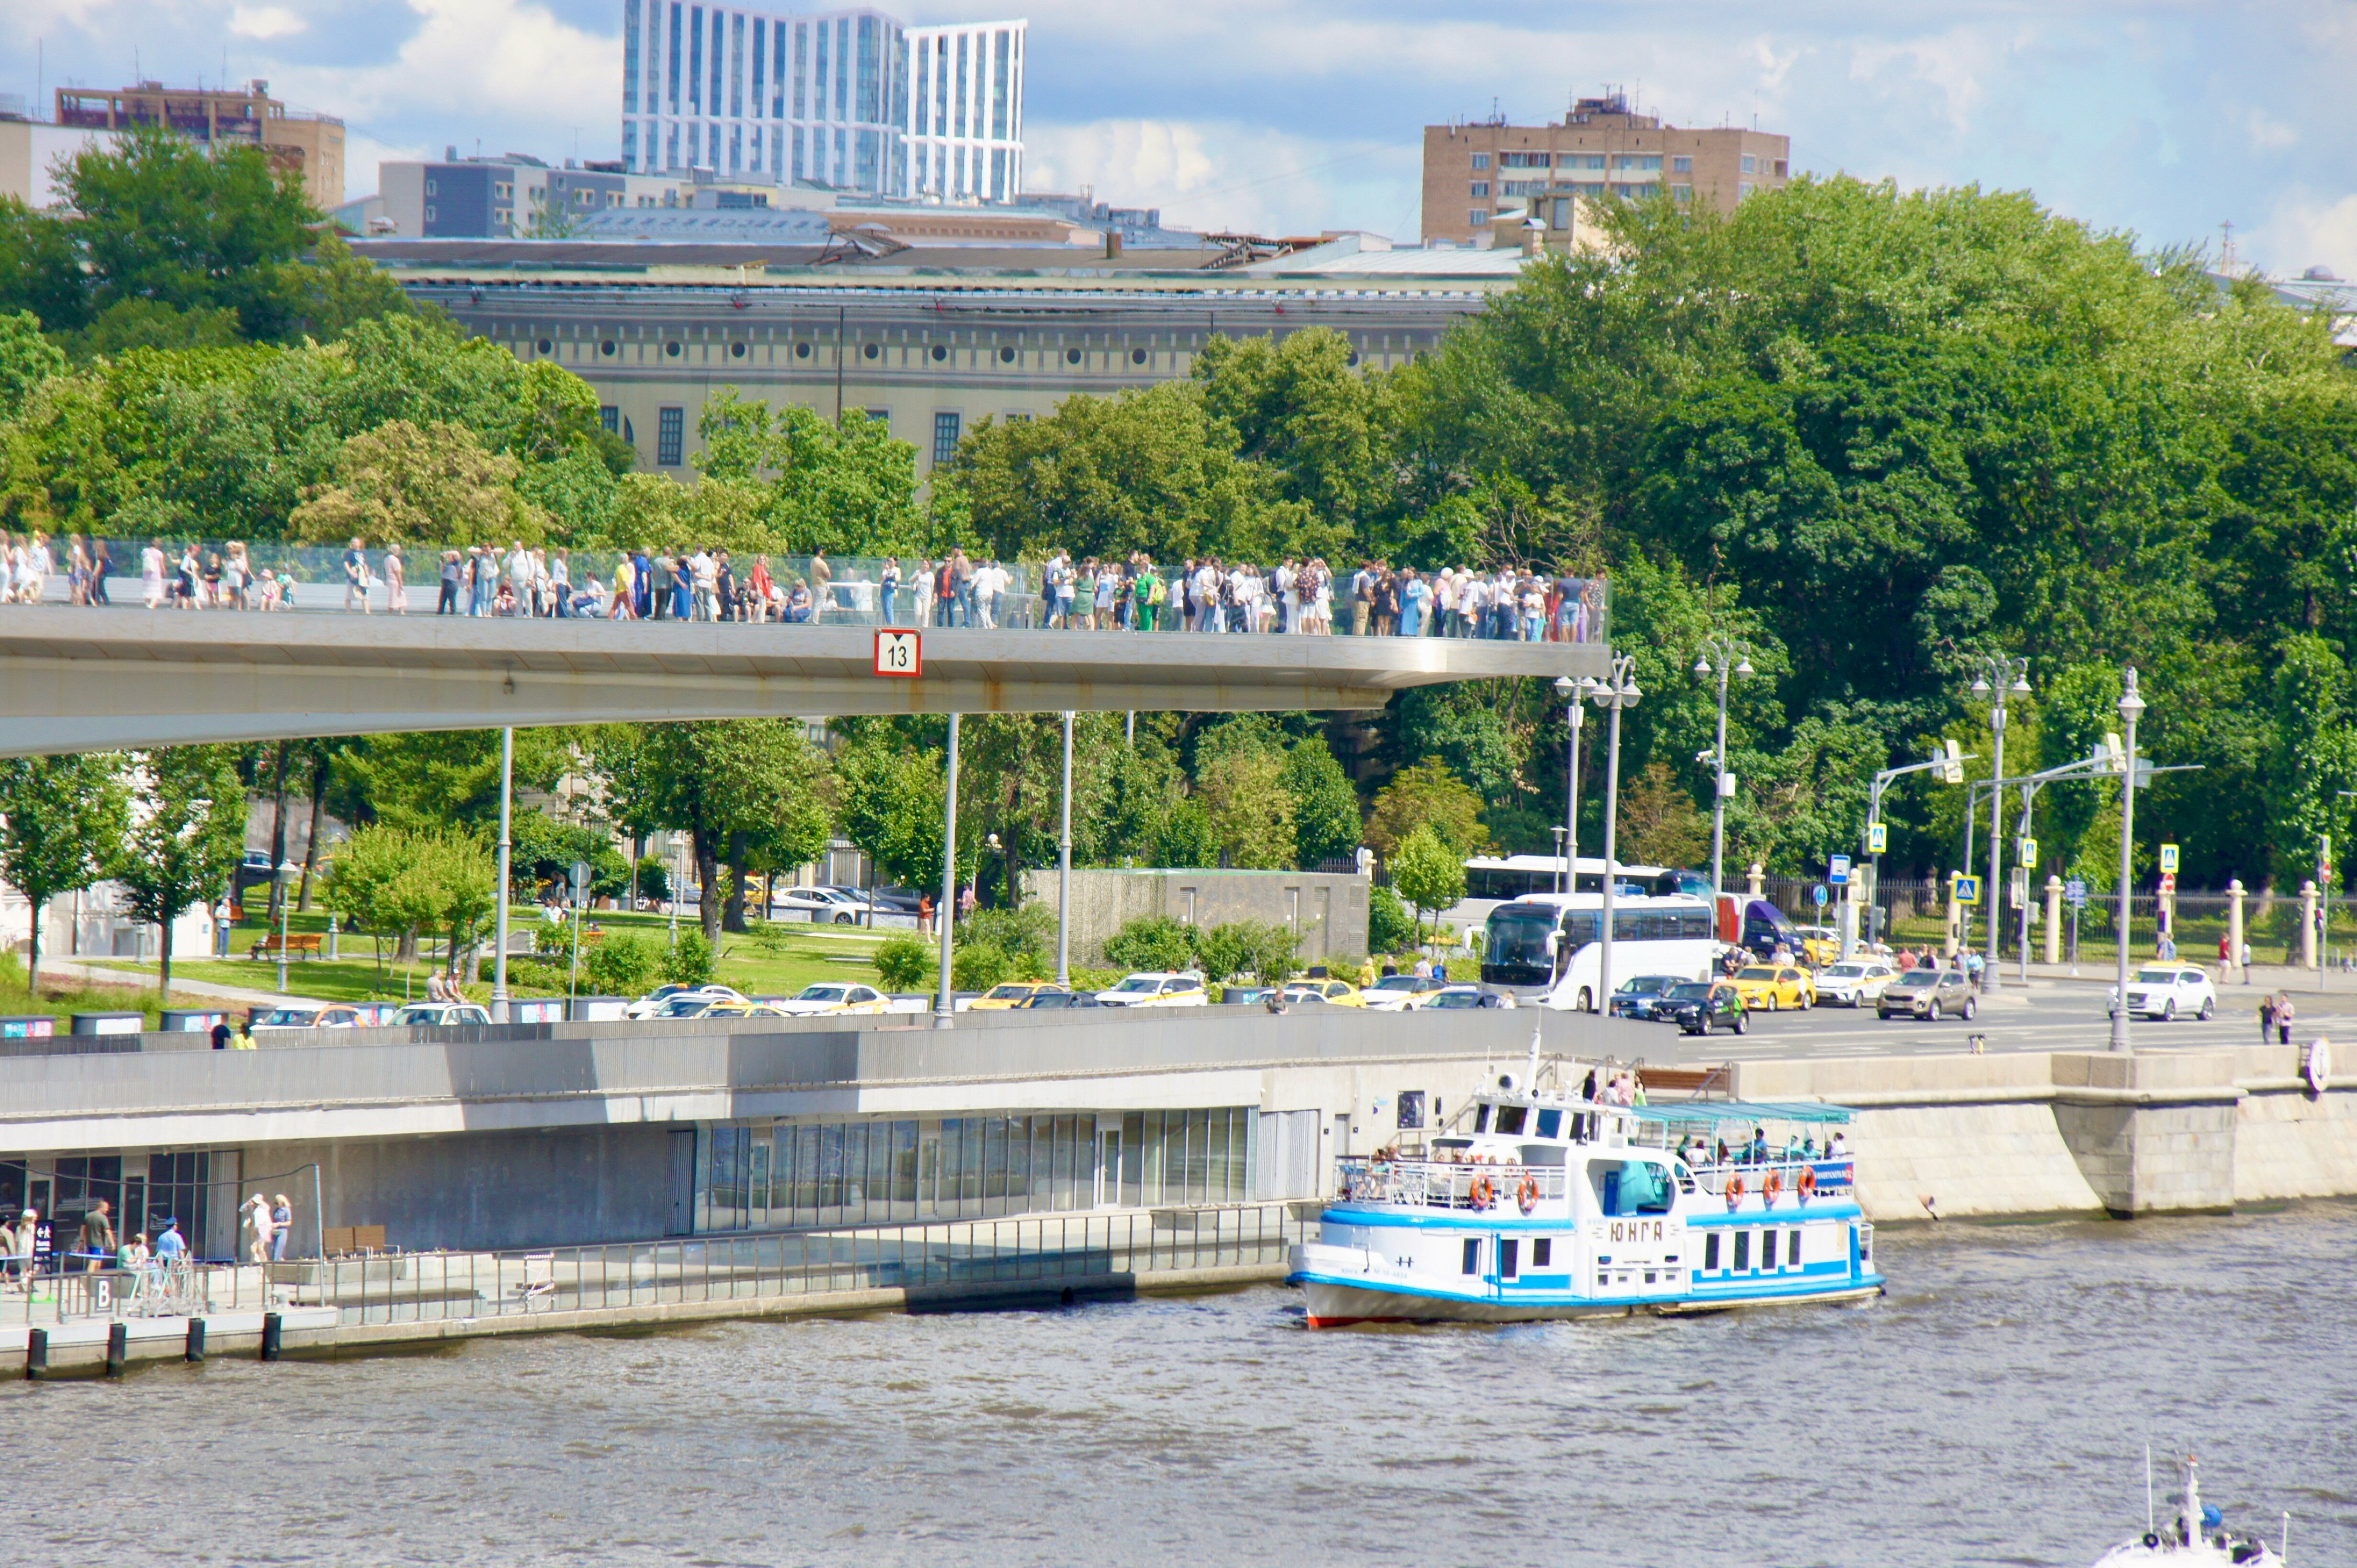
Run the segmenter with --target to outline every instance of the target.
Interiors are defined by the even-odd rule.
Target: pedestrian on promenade
[[[2276,999],[2273,992],[2260,997],[2257,1008],[2260,1037],[2263,1044],[2269,1043],[2274,1027],[2276,1009]]]
[[[365,554],[363,538],[353,536],[343,557],[342,566],[347,584],[344,609],[350,612],[356,596],[361,613],[370,614],[370,567]]]
[[[232,1032],[225,1017],[217,1021],[210,1032],[211,1049],[225,1050],[230,1047]]]
[[[257,1192],[251,1197],[244,1207],[243,1215],[249,1237],[248,1245],[248,1262],[259,1265],[268,1261],[272,1240],[271,1208],[264,1196]]]
[[[10,1272],[13,1278],[29,1294],[32,1288],[37,1244],[40,1228],[40,1216],[38,1208],[27,1208],[18,1215],[10,1250]]]
[[[2279,993],[2276,1015],[2276,1021],[2278,1032],[2278,1044],[2287,1046],[2290,1042],[2290,1036],[2296,1011],[2292,999],[2288,992]]]
[[[976,911],[978,905],[974,886],[969,883],[965,887],[960,897],[958,915],[961,919],[970,919]]]
[[[0,1290],[5,1290],[16,1278],[16,1224],[13,1218],[0,1218]]]
[[[387,604],[390,614],[405,615],[407,608],[405,569],[399,546],[388,543],[382,561],[382,575],[387,587]]]
[[[102,1197],[83,1217],[77,1237],[76,1251],[87,1256],[86,1272],[94,1273],[104,1268],[113,1258],[116,1248],[115,1234],[110,1218],[111,1205]]]
[[[924,895],[920,897],[918,911],[918,928],[920,935],[929,937],[933,934],[933,922],[934,906],[930,895]]]
[[[2241,944],[2237,956],[2243,973],[2243,983],[2246,985],[2252,983],[2251,966],[2252,961],[2250,945],[2246,938]]]
[[[188,1250],[187,1242],[178,1230],[177,1218],[167,1217],[162,1222],[164,1228],[155,1242],[155,1253],[157,1261],[167,1266],[178,1262],[186,1256]]]
[[[275,1196],[271,1216],[273,1230],[271,1257],[274,1262],[284,1261],[293,1219],[291,1205],[287,1196],[282,1193]]]

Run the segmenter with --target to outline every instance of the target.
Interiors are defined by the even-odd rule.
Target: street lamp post
[[[1726,768],[1728,686],[1729,674],[1748,680],[1756,673],[1748,658],[1748,645],[1721,633],[1706,638],[1703,650],[1693,670],[1698,679],[1717,678],[1717,727],[1714,752],[1714,799],[1712,852],[1713,920],[1723,887],[1724,809],[1735,785]]]
[[[1981,660],[1980,670],[1969,690],[1973,695],[1989,701],[1994,746],[1991,799],[1992,822],[1989,841],[1989,869],[1983,895],[1987,909],[1987,947],[1979,986],[1984,994],[1993,993],[2002,987],[1999,967],[2000,902],[1999,892],[2002,844],[2002,787],[1995,781],[2004,779],[2004,753],[2007,699],[2014,694],[2027,695],[2032,691],[2027,680],[2027,658],[1988,657]]]
[[[1590,682],[1584,679],[1577,683],[1568,677],[1558,677],[1553,686],[1558,700],[1566,702],[1568,730],[1566,812],[1563,833],[1564,884],[1562,891],[1567,894],[1577,893],[1577,822],[1578,808],[1579,758],[1585,715],[1582,700]]]
[[[301,868],[289,860],[279,863],[273,872],[273,878],[279,889],[280,931],[277,957],[276,988],[279,993],[285,994],[288,989],[288,961],[287,956],[289,905],[285,890],[300,878]]]
[[[941,899],[938,907],[939,974],[933,1026],[937,1029],[953,1028],[953,996],[952,984],[952,928],[955,908],[956,877],[957,798],[960,752],[960,714],[948,714],[947,786],[945,802],[945,836]]]
[[[2110,1050],[2132,1053],[2130,1020],[2126,1003],[2130,961],[2133,818],[2136,775],[2137,722],[2147,705],[2139,695],[2136,671],[2131,666],[2125,671],[2124,693],[2117,706],[2125,724],[2120,867],[2117,897],[2118,909],[2116,987],[2111,1023]]]
[[[1608,772],[1604,830],[1604,863],[1598,982],[1594,1004],[1598,1013],[1607,1012],[1611,993],[1615,896],[1618,878],[1617,854],[1617,802],[1621,713],[1636,704],[1642,695],[1633,677],[1634,656],[1622,654],[1613,659],[1609,678],[1601,683],[1592,683],[1588,699],[1609,711]]]
[[[1056,979],[1059,985],[1069,985],[1069,898],[1071,870],[1071,811],[1074,713],[1067,710],[1063,715],[1058,915],[1058,952]]]
[[[509,994],[507,985],[511,859],[511,802],[513,728],[502,728],[500,750],[500,785],[497,864],[496,946],[490,1014],[494,1023],[509,1022]]]

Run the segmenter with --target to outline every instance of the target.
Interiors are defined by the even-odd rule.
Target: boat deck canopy
[[[1620,1113],[1643,1121],[1661,1123],[1750,1122],[1772,1121],[1804,1123],[1847,1123],[1854,1115],[1849,1108],[1820,1102],[1757,1102],[1710,1101],[1694,1101],[1671,1104],[1652,1104],[1617,1108]]]

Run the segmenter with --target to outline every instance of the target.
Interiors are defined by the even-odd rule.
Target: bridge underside
[[[1603,645],[1446,639],[933,629],[923,632],[922,675],[910,680],[874,674],[874,629],[693,623],[286,615],[14,607],[0,609],[0,756],[15,756],[301,736],[759,716],[1079,711],[1369,710],[1407,687],[1471,679],[1604,675],[1609,655]]]

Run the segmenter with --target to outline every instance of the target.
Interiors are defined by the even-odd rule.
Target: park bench
[[[1712,1089],[1723,1090],[1727,1088],[1726,1066],[1685,1068],[1641,1066],[1637,1069],[1639,1078],[1649,1091],[1684,1091],[1698,1094]]]
[[[379,1255],[386,1251],[386,1232],[383,1225],[361,1225],[346,1227],[328,1227],[324,1233],[324,1249],[328,1255],[338,1257],[356,1255],[366,1256]]]
[[[276,936],[265,936],[253,942],[249,957],[256,961],[278,955],[283,946],[285,955],[316,958],[321,955],[323,937],[317,933],[291,933],[283,938]]]

